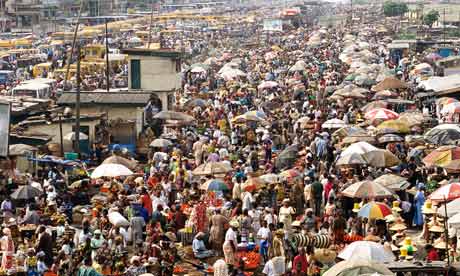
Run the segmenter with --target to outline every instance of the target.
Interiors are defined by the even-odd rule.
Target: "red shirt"
[[[438,261],[439,259],[438,252],[437,254],[436,248],[435,250],[434,248],[430,250],[427,255],[427,261]]]
[[[151,216],[153,211],[151,198],[150,197],[148,194],[143,194],[141,197],[142,202],[142,206],[148,211],[149,216]]]
[[[308,268],[308,264],[307,259],[305,255],[297,255],[296,257],[295,255],[292,266],[293,268],[293,272],[298,272],[296,271],[297,267],[297,264],[300,263],[301,263],[301,272],[307,272]]]

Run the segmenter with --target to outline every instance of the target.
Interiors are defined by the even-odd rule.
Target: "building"
[[[162,105],[162,110],[169,110],[174,102],[174,94],[176,90],[180,88],[180,76],[179,76],[181,65],[181,53],[176,51],[166,50],[156,50],[144,48],[136,48],[122,50],[122,53],[128,55],[129,68],[128,81],[128,90],[131,91],[146,92],[155,94],[161,101]]]

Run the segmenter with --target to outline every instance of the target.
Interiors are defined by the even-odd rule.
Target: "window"
[[[141,89],[141,71],[140,60],[131,60],[130,64],[131,84],[131,89]]]

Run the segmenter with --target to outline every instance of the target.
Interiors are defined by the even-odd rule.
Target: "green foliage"
[[[386,1],[384,4],[384,12],[385,16],[389,17],[398,16],[402,15],[409,11],[408,7],[406,3],[395,2],[391,1]]]
[[[424,15],[423,19],[423,23],[431,28],[434,23],[439,20],[440,15],[438,11],[434,10],[430,10],[426,15]]]

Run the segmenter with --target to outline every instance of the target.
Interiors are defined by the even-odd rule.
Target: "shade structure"
[[[184,113],[172,111],[161,111],[153,116],[153,118],[165,120],[170,120],[179,121],[190,122],[195,120],[195,118],[191,116]]]
[[[364,117],[369,120],[388,120],[395,119],[399,118],[399,114],[391,110],[384,108],[377,108],[371,110],[366,113],[365,113]]]
[[[283,169],[291,167],[297,159],[298,158],[299,146],[296,144],[289,146],[282,151],[277,157],[275,161],[275,167],[280,170]]]
[[[460,171],[460,159],[457,159],[450,161],[446,164],[440,165],[440,167],[444,168],[449,173],[459,173]]]
[[[343,138],[342,143],[343,144],[351,144],[359,142],[366,142],[372,144],[376,143],[376,137],[371,135],[372,134],[364,134],[362,135],[353,135]]]
[[[449,146],[442,146],[434,150],[424,157],[422,161],[428,166],[441,166],[448,165],[451,161],[460,159],[460,147],[447,145]]]
[[[451,103],[458,102],[458,100],[454,98],[448,97],[443,97],[436,99],[436,104],[439,105],[443,106]]]
[[[407,123],[411,126],[415,125],[419,125],[423,123],[425,121],[425,117],[423,114],[423,113],[416,111],[407,111],[399,114],[399,119],[397,120],[403,121]]]
[[[454,183],[450,183],[439,188],[432,193],[430,194],[429,198],[433,201],[450,201],[455,199],[460,198],[460,185],[459,181]]]
[[[119,164],[124,166],[128,168],[129,169],[135,169],[138,163],[137,161],[128,159],[121,156],[116,155],[112,155],[104,160],[102,163],[103,164]]]
[[[102,164],[96,168],[91,174],[91,178],[95,179],[98,178],[105,177],[109,177],[128,176],[133,174],[133,173],[130,169],[125,166],[118,164]]]
[[[370,241],[356,241],[346,246],[339,254],[338,257],[345,260],[371,261],[381,263],[393,261],[395,257],[392,252],[384,248],[384,246],[379,243],[374,242]]]
[[[234,123],[239,123],[241,124],[249,122],[262,122],[265,120],[259,116],[258,116],[255,114],[250,113],[246,113],[241,115],[240,115],[233,118],[232,121]]]
[[[71,132],[63,136],[63,138],[64,140],[73,141],[76,139],[76,134],[75,132]],[[88,140],[89,137],[85,134],[81,132],[79,134],[79,139],[82,140]]]
[[[241,188],[245,191],[249,191],[251,192],[256,191],[266,186],[266,184],[263,180],[258,177],[250,177],[246,182],[242,184]]]
[[[298,178],[301,175],[299,171],[295,169],[290,169],[288,170],[282,171],[279,175],[282,179],[291,180]]]
[[[16,156],[23,155],[29,153],[34,152],[38,150],[37,148],[29,145],[23,144],[13,144],[9,146],[9,152],[8,152],[10,156]]]
[[[363,154],[363,157],[367,160],[369,165],[375,167],[382,168],[395,166],[400,164],[401,161],[394,154],[387,150],[379,149],[372,151]]]
[[[355,126],[347,126],[339,129],[332,133],[334,134],[331,135],[341,137],[353,136],[368,135],[367,131],[362,128]]]
[[[380,99],[393,98],[398,97],[398,93],[396,93],[392,91],[387,90],[383,90],[376,93],[375,94],[373,98],[374,99]]]
[[[174,144],[170,141],[166,139],[161,138],[157,138],[152,141],[149,146],[151,147],[162,148],[168,147],[173,145]]]
[[[232,171],[233,170],[231,166],[226,163],[222,162],[209,162],[202,164],[193,170],[192,174],[197,175],[216,175],[225,174]]]
[[[361,108],[362,111],[366,113],[367,112],[377,108],[386,108],[388,107],[388,103],[384,101],[380,100],[376,101],[373,101],[368,103],[362,107]]]
[[[274,81],[262,81],[258,86],[257,88],[260,90],[266,89],[270,89],[278,86],[280,85],[276,82]]]
[[[281,179],[279,175],[275,174],[266,174],[259,177],[259,178],[266,183],[271,184],[277,183],[281,181]]]
[[[440,112],[444,115],[459,113],[460,111],[460,102],[453,102],[443,106]]]
[[[410,131],[410,127],[408,123],[406,121],[397,119],[395,120],[388,120],[383,122],[377,126],[378,132],[383,134],[386,133],[398,133],[402,134],[409,133]]]
[[[460,126],[459,126],[455,124],[443,124],[435,127],[425,133],[424,138],[426,141],[432,144],[440,145],[444,145],[453,144],[460,140]]]
[[[459,213],[460,213],[460,198],[458,198],[446,204],[447,205],[446,208],[442,205],[437,209],[437,212],[440,216],[449,218]],[[446,214],[446,210],[447,208],[447,212]]]
[[[32,199],[42,194],[42,193],[39,189],[35,188],[30,185],[21,185],[23,186],[19,186],[11,195],[11,198],[15,200],[27,200]]]
[[[373,180],[374,183],[377,183],[393,191],[405,190],[406,189],[410,186],[410,184],[407,180],[407,179],[398,175],[392,174],[385,174]]]
[[[376,85],[371,88],[371,90],[378,92],[379,91],[392,89],[396,89],[407,88],[407,84],[404,82],[392,76],[388,76]]]
[[[322,124],[322,128],[329,129],[338,129],[344,127],[345,127],[349,124],[347,124],[342,120],[335,118],[333,119],[328,120]]]
[[[363,165],[367,164],[367,160],[364,159],[362,155],[362,154],[357,153],[354,153],[343,156],[342,156],[337,160],[336,165],[339,166],[346,166],[359,165]]]
[[[370,219],[383,219],[387,216],[391,214],[392,214],[391,208],[387,205],[383,203],[377,202],[372,201],[364,205],[358,212],[358,216]]]
[[[386,143],[401,142],[405,140],[400,136],[395,134],[385,134],[378,138],[378,142],[381,143]]]
[[[325,272],[322,276],[359,276],[365,274],[369,274],[378,273],[378,275],[393,275],[392,271],[387,268],[384,264],[378,263],[376,261],[358,260],[345,260],[337,263]]]
[[[344,156],[349,155],[355,153],[359,154],[363,154],[367,152],[373,151],[379,149],[366,142],[358,142],[353,144],[348,147],[343,151],[342,150],[341,156]]]
[[[349,186],[344,190],[340,193],[348,197],[355,198],[373,198],[390,196],[394,194],[391,190],[379,184],[372,181],[365,180],[363,181],[357,182]]]
[[[185,106],[190,107],[194,107],[198,106],[199,107],[203,107],[207,105],[207,102],[205,100],[197,98],[198,99],[193,99],[185,103]]]
[[[229,189],[229,188],[222,179],[210,179],[203,183],[200,187],[201,190],[212,191],[228,191]]]

